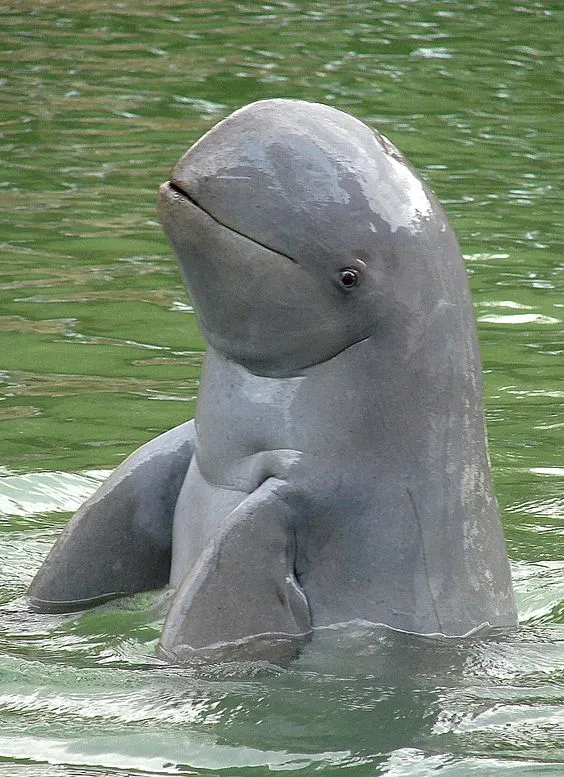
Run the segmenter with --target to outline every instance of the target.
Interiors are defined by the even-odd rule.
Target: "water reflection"
[[[32,723],[40,717],[46,737],[31,737],[8,725],[4,730],[2,754],[17,758],[26,746],[35,759],[60,759],[65,763],[165,773],[165,764],[180,771],[258,767],[317,770],[321,767],[359,767],[397,764],[405,753],[449,752],[448,762],[475,755],[479,758],[519,758],[523,737],[528,737],[528,759],[543,756],[548,764],[562,755],[555,736],[558,728],[560,696],[552,682],[559,669],[562,647],[554,628],[523,629],[518,635],[478,638],[468,641],[418,638],[364,625],[340,630],[330,629],[316,635],[312,644],[288,671],[268,666],[224,666],[197,671],[163,665],[141,654],[157,631],[147,620],[147,596],[142,606],[114,604],[84,617],[59,616],[49,639],[30,625],[28,639],[18,630],[20,645],[4,663],[0,718],[16,714]],[[130,636],[124,642],[119,632],[127,622]]]

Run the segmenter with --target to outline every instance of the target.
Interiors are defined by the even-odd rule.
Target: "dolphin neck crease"
[[[208,345],[208,352],[212,352],[231,363],[235,364],[242,369],[252,375],[260,378],[275,379],[305,378],[305,371],[323,364],[329,363],[345,353],[350,351],[371,339],[371,335],[365,336],[347,345],[328,358],[322,358],[317,361],[313,361],[291,370],[286,370],[282,372],[261,370],[257,368],[252,368],[237,359],[226,354],[221,347],[214,344],[215,336],[200,323],[199,324],[202,334]]]

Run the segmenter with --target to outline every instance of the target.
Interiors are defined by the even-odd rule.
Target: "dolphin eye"
[[[341,288],[348,290],[353,288],[357,286],[360,282],[360,275],[357,269],[353,268],[344,268],[338,272],[338,282]]]

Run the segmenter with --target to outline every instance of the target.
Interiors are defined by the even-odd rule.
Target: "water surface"
[[[0,775],[58,777],[63,775],[264,774],[270,771],[363,775],[563,775],[564,613],[562,526],[564,511],[563,339],[561,70],[564,29],[561,7],[554,2],[270,2],[63,2],[10,0],[1,9],[2,79],[0,317]],[[22,594],[64,523],[114,466],[140,443],[192,416],[204,345],[154,210],[157,187],[184,149],[215,122],[238,106],[264,97],[300,97],[346,109],[383,131],[431,182],[460,238],[471,281],[484,364],[490,450],[518,599],[521,626],[517,634],[443,643],[391,634],[360,623],[355,630],[326,630],[288,671],[265,665],[201,671],[164,666],[153,657],[161,623],[158,595],[143,595],[78,616],[40,616],[28,613]]]

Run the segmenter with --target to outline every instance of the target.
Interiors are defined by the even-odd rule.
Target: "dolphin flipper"
[[[118,596],[163,587],[169,581],[173,516],[177,498],[193,452],[195,436],[194,422],[190,421],[175,428],[146,443],[127,458],[76,513],[65,529],[32,582],[28,594],[30,606],[38,612],[62,612],[82,609]]]
[[[200,657],[214,661],[231,660],[268,660],[275,663],[285,663],[293,658],[302,644],[310,638],[312,625],[307,599],[296,578],[294,566],[296,552],[294,531],[287,515],[288,507],[276,496],[276,487],[281,481],[271,477],[237,507],[225,520],[175,593],[164,627],[159,647],[162,656],[182,661]]]

